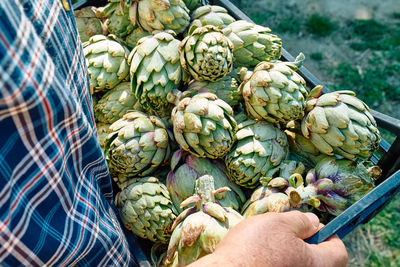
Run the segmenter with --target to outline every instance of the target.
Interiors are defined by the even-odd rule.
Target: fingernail
[[[320,223],[319,220],[319,219],[315,214],[307,212],[308,213],[304,213],[310,221],[315,227],[318,227]]]

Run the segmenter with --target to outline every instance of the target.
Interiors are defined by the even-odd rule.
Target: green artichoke
[[[115,205],[118,207],[122,222],[127,229],[132,231],[135,235],[155,242],[168,243],[171,235],[171,227],[176,217],[168,191],[165,185],[159,182],[157,178],[153,177],[147,177],[141,179],[138,181],[131,184],[118,193],[115,200]]]
[[[135,48],[137,44],[137,43],[141,38],[152,35],[150,33],[144,30],[139,27],[137,27],[129,34],[125,37],[125,42],[127,45],[131,50]]]
[[[270,33],[271,31],[269,28],[254,24],[244,20],[240,20],[232,23],[223,29],[224,34],[230,39],[234,46],[233,53],[234,59],[236,64],[243,66],[255,67],[259,63],[263,61],[274,61],[279,59],[281,55],[281,51],[282,43],[280,38],[276,35]]]
[[[120,0],[107,0],[110,2],[104,7],[100,13],[100,16],[107,18],[106,24],[109,32],[115,35],[120,38],[123,38],[132,32],[136,28],[131,22],[129,16],[129,7],[123,3],[121,4]]]
[[[129,79],[129,67],[126,60],[129,53],[127,49],[117,42],[103,35],[95,35],[90,38],[89,41],[83,44],[83,49],[88,69],[88,72],[90,80],[90,89],[92,94],[95,91],[104,91],[107,89],[112,89],[122,81]]]
[[[319,93],[312,92],[315,97],[310,99],[307,102],[307,112],[302,121],[301,128],[303,135],[311,141],[319,151],[325,154],[330,155],[338,154],[348,159],[354,159],[359,158],[368,160],[379,146],[380,140],[380,134],[375,121],[369,110],[368,106],[362,101],[355,97],[355,93],[351,91],[339,91],[325,94],[318,97]],[[315,89],[320,91],[322,87]]]
[[[308,93],[305,87],[306,82],[300,75],[296,73],[298,61],[294,63],[288,62],[274,62],[276,63],[262,62],[255,67],[253,74],[241,84],[239,89],[242,93],[244,98],[247,112],[251,115],[260,120],[266,120],[272,123],[287,123],[292,120],[296,120],[302,118],[304,114],[305,103]]]
[[[374,183],[372,179],[372,175],[376,175],[375,171],[380,168],[376,167],[368,169],[362,164],[346,159],[338,160],[331,157],[327,157],[322,160],[312,169],[307,174],[305,184],[301,178],[297,177],[295,182],[289,181],[291,186],[288,190],[292,202],[300,204],[306,203],[324,212],[328,212],[333,215],[338,215],[357,201],[367,193],[374,188]]]
[[[142,109],[135,96],[131,90],[130,83],[124,82],[118,85],[111,90],[106,93],[98,102],[94,107],[95,117],[97,121],[110,124],[118,120],[129,111],[135,110],[140,112]]]
[[[166,184],[171,196],[171,198],[176,209],[180,212],[182,211],[179,206],[187,198],[191,196],[195,193],[196,181],[198,178],[206,174],[213,176],[214,180],[214,184],[216,188],[224,187],[228,187],[233,191],[227,192],[219,197],[216,197],[216,202],[224,207],[230,207],[236,210],[240,210],[241,206],[245,201],[245,196],[239,187],[228,179],[224,164],[215,159],[199,158],[181,149],[173,154],[171,161],[171,170],[167,177]]]
[[[102,20],[96,17],[96,13],[97,7],[88,6],[78,10],[74,11],[74,14],[79,35],[82,42],[88,41],[91,36],[102,34],[107,35],[107,27],[103,26]]]
[[[149,113],[156,113],[159,117],[169,116],[174,106],[171,100],[176,98],[173,92],[177,90],[183,77],[183,72],[179,60],[179,52],[178,48],[180,41],[174,38],[173,31],[158,32],[154,35],[142,38],[134,49],[130,54],[128,60],[130,66],[131,86],[134,93],[145,110]]]
[[[151,33],[154,31],[173,30],[177,34],[182,33],[188,27],[190,20],[189,11],[182,0],[123,0],[129,7],[129,15],[133,24],[138,26]]]
[[[181,100],[173,110],[171,116],[173,124],[174,135],[178,144],[185,150],[199,157],[206,157],[214,159],[223,157],[229,152],[234,141],[234,135],[236,127],[236,123],[233,117],[233,110],[227,103],[217,98],[216,95],[209,93],[202,93],[191,97],[187,97]]]
[[[202,25],[212,25],[220,29],[224,28],[235,21],[233,17],[229,15],[227,10],[224,8],[220,6],[212,5],[205,5],[200,7],[193,11],[194,12],[190,15],[192,20],[196,20],[196,19],[200,20]]]
[[[230,73],[221,79],[215,82],[203,81],[192,80],[188,86],[187,90],[192,92],[194,96],[194,94],[207,92],[212,93],[217,95],[217,97],[229,104],[232,107],[238,105],[243,98],[238,89],[241,82],[240,72],[245,72],[248,70],[244,68],[242,69],[235,69]]]
[[[170,154],[170,143],[171,137],[163,122],[158,118],[154,116],[149,116],[141,112],[134,111],[126,113],[123,117],[112,124],[109,129],[110,134],[107,137],[105,143],[105,153],[109,168],[117,174],[122,174],[121,178],[128,179],[132,177],[143,176],[149,175],[161,165],[165,164],[169,160]],[[118,180],[117,183],[122,183],[126,180]]]
[[[177,218],[172,226],[173,232],[169,244],[165,263],[174,266],[185,266],[208,254],[212,253],[216,248],[218,244],[226,234],[228,230],[237,224],[242,220],[242,216],[234,210],[230,208],[222,207],[215,202],[215,196],[220,193],[229,190],[229,188],[221,188],[214,191],[214,182],[212,176],[206,175],[199,178],[196,183],[196,194],[182,202],[181,207],[187,206],[192,203],[196,203],[195,207],[185,209]]]
[[[233,44],[227,37],[223,35],[222,31],[214,26],[208,25],[199,27],[199,23],[194,23],[190,29],[187,36],[181,43],[179,46],[180,54],[180,62],[184,69],[197,80],[201,81],[205,80],[213,82],[220,80],[226,75],[231,72],[233,65],[233,60],[232,56]]]
[[[238,125],[238,130],[236,134],[236,141],[225,160],[228,176],[230,180],[241,186],[252,189],[258,186],[261,178],[266,177],[268,171],[280,165],[288,154],[288,146],[287,139],[284,133],[270,123],[251,120],[246,120]]]

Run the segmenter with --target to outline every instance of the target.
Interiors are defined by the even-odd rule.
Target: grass
[[[318,14],[312,14],[305,23],[306,29],[307,29],[309,33],[320,36],[327,36],[331,34],[336,28],[336,26],[329,18],[322,16]]]

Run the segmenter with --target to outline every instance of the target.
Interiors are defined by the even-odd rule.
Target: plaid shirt
[[[72,265],[87,266],[134,265],[133,256],[129,250],[127,242],[112,206],[112,189],[108,170],[97,139],[88,79],[83,55],[72,11],[66,11],[61,0],[0,0],[0,266],[36,266],[53,265],[57,266]]]

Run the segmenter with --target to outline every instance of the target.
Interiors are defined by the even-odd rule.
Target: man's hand
[[[224,238],[219,244],[215,252],[202,258],[191,265],[196,266],[229,264],[230,267],[235,266],[319,266],[346,266],[348,256],[344,245],[338,237],[332,237],[324,242],[317,245],[310,245],[303,241],[314,234],[322,227],[317,216],[311,213],[303,213],[296,211],[282,213],[268,213],[248,218],[230,230]]]

